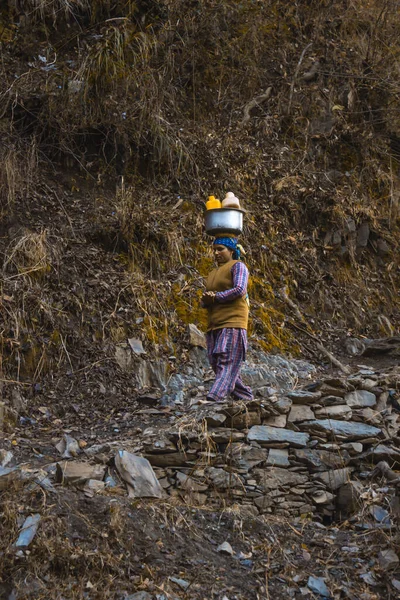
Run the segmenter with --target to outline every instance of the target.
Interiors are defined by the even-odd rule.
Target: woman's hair
[[[218,237],[214,240],[213,245],[225,245],[228,249],[233,250],[232,258],[235,260],[240,260],[241,252],[241,248],[238,244],[238,240],[236,238],[224,236],[225,237]]]

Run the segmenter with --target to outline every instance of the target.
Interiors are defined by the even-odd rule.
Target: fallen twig
[[[272,87],[268,87],[265,93],[255,97],[249,102],[245,106],[243,111],[244,115],[242,120],[240,124],[242,126],[246,124],[250,119],[250,111],[254,108],[270,98],[272,91]]]

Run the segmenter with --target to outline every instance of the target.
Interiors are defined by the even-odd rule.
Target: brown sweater
[[[224,328],[240,328],[247,329],[249,308],[246,298],[242,297],[231,302],[221,303],[216,302],[207,308],[208,312],[208,326],[207,331]],[[232,266],[238,261],[232,260],[213,270],[209,275],[206,282],[206,291],[221,292],[233,288]]]

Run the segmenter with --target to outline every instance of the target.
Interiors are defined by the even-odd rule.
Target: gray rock
[[[347,405],[353,408],[357,408],[372,407],[376,405],[376,397],[373,393],[366,390],[358,390],[346,394],[345,399]]]
[[[332,385],[327,382],[324,382],[319,391],[321,392],[322,396],[319,402],[322,403],[324,398],[332,396],[335,397],[339,397],[343,398],[349,390],[349,386],[343,381],[341,386]],[[327,381],[332,381],[331,379]]]
[[[255,498],[254,503],[260,510],[262,512],[274,505],[273,504],[273,500],[270,496],[269,494],[261,496]]]
[[[321,392],[312,392],[304,390],[300,390],[294,391],[294,390],[288,393],[287,392],[287,397],[291,399],[294,404],[308,404],[317,402],[321,397]]]
[[[288,398],[285,397],[278,399],[278,401],[274,403],[274,407],[278,412],[282,414],[286,414],[289,412],[292,405],[292,401]]]
[[[143,446],[145,451],[150,454],[160,454],[175,453],[177,452],[177,448],[173,442],[166,438],[160,438],[153,441],[144,440]]]
[[[221,468],[209,467],[206,473],[217,490],[236,488],[234,487],[242,488],[242,482],[239,477],[236,473],[228,472]]]
[[[385,445],[386,444],[379,444],[379,445],[367,452],[365,456],[372,458],[374,463],[381,461],[386,461],[390,467],[400,466],[400,450],[397,448]]]
[[[189,338],[189,342],[192,346],[196,346],[201,347],[206,349],[207,347],[206,339],[204,333],[203,333],[199,330],[195,324],[189,324],[188,327]]]
[[[146,458],[153,467],[182,467],[190,462],[190,456],[184,452],[172,452],[169,454],[146,454],[145,458]]]
[[[217,547],[217,552],[220,553],[232,556],[234,553],[234,552],[231,545],[230,546],[229,542],[225,541]]]
[[[273,449],[273,448],[269,450],[267,461],[266,464],[269,466],[285,467],[289,467],[290,465],[288,454],[288,450],[284,449]]]
[[[327,395],[322,397],[317,403],[323,406],[343,405],[344,401],[345,390],[342,391],[344,392],[342,396],[334,395]]]
[[[365,438],[380,436],[382,433],[380,429],[372,426],[350,421],[328,420],[319,420],[304,422],[302,424],[302,428],[308,429],[313,429],[327,434],[332,437],[341,436],[349,441],[352,441]]]
[[[273,427],[281,428],[285,428],[287,423],[287,417],[284,413],[280,415],[274,416],[268,417],[268,418],[264,420],[264,424]]]
[[[195,492],[202,492],[208,490],[208,485],[199,482],[190,477],[183,473],[178,471],[176,475],[177,482],[179,482],[180,488],[190,492],[194,491]]]
[[[101,492],[105,489],[105,483],[106,482],[93,479],[88,479],[83,487],[83,491],[86,497],[92,497],[97,494]]]
[[[4,449],[0,449],[0,467],[5,467],[12,461],[13,457],[12,451],[8,451]]]
[[[333,491],[341,487],[349,481],[352,470],[350,467],[334,470],[318,473],[314,476],[316,479],[323,482],[329,490]]]
[[[254,425],[259,425],[261,422],[261,418],[259,412],[246,412],[248,411],[238,414],[228,418],[227,422],[227,426],[238,430],[247,429]]]
[[[252,473],[258,481],[258,486],[264,491],[272,490],[290,486],[297,486],[308,482],[308,476],[282,468],[276,467],[268,467],[264,469],[254,469]]]
[[[105,466],[98,464],[94,465],[84,462],[75,461],[73,462],[65,461],[56,464],[56,481],[59,483],[82,484],[90,479],[103,480],[105,472]]]
[[[363,450],[363,446],[361,443],[357,442],[348,442],[350,443],[346,443],[342,444],[342,448],[347,450],[348,451],[350,455],[356,455],[362,452]]]
[[[328,588],[327,587],[323,578],[321,577],[316,577],[310,576],[307,583],[307,587],[313,592],[320,595],[324,598],[332,598]]]
[[[234,466],[249,471],[254,467],[266,461],[268,451],[264,449],[258,448],[254,448],[250,446],[244,445],[240,445],[240,447],[232,451],[232,458]]]
[[[288,422],[298,422],[305,421],[310,419],[314,419],[314,414],[310,407],[306,405],[302,405],[294,404],[292,407],[288,416]]]
[[[360,509],[361,504],[360,500],[363,487],[361,483],[357,481],[349,481],[341,486],[338,491],[336,499],[336,503],[337,509],[342,518],[350,515],[356,512]]]
[[[334,495],[324,490],[315,490],[311,495],[311,497],[314,503],[318,505],[322,505],[329,504],[333,501],[334,497]]]
[[[390,515],[388,511],[377,505],[372,505],[370,506],[369,507],[369,512],[377,522],[386,524],[390,524]]]
[[[129,340],[128,338],[128,343],[132,351],[137,355],[147,354],[143,347],[142,341],[140,339],[134,338],[130,338]]]
[[[210,431],[209,435],[214,442],[217,443],[225,444],[243,440],[245,438],[245,434],[241,432],[232,430],[227,428],[217,428]]]
[[[339,453],[329,452],[324,450],[308,449],[298,449],[294,450],[295,457],[298,461],[307,465],[310,470],[317,471],[325,470],[328,468],[338,468],[345,465],[350,461],[350,457],[346,450]]]
[[[115,465],[121,478],[127,483],[129,497],[144,497],[163,498],[163,491],[148,460],[125,451],[121,450],[115,455]]]
[[[224,414],[214,412],[216,413],[211,413],[205,416],[205,420],[208,426],[213,428],[222,426],[226,420],[228,418]]]
[[[315,410],[315,418],[324,418],[342,419],[346,420],[352,418],[352,411],[350,407],[342,404],[326,406]]]
[[[40,514],[35,514],[30,516],[25,520],[23,524],[17,540],[14,545],[18,548],[24,548],[28,547],[34,538],[37,532],[41,518]]]
[[[399,559],[396,553],[391,549],[387,549],[380,552],[378,556],[378,561],[381,568],[386,571],[394,569],[398,567],[399,563]]]
[[[80,454],[81,450],[77,441],[77,440],[67,434],[64,434],[63,438],[57,443],[55,447],[59,451],[63,458],[68,458],[75,457]]]
[[[190,585],[191,584],[187,581],[179,578],[171,577],[169,577],[169,580],[179,586],[181,589],[186,590]]]
[[[305,433],[290,431],[285,429],[281,429],[268,426],[253,426],[248,433],[248,442],[255,441],[262,445],[269,446],[267,445],[272,445],[276,442],[287,442],[294,447],[302,448],[306,446],[309,439],[309,435]]]

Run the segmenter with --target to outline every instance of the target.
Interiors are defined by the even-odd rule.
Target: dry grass
[[[32,232],[26,232],[18,238],[13,240],[6,251],[3,266],[3,271],[7,278],[12,278],[28,275],[32,277],[40,277],[49,272],[52,267],[54,251],[48,240],[48,232],[44,230],[38,233]]]

